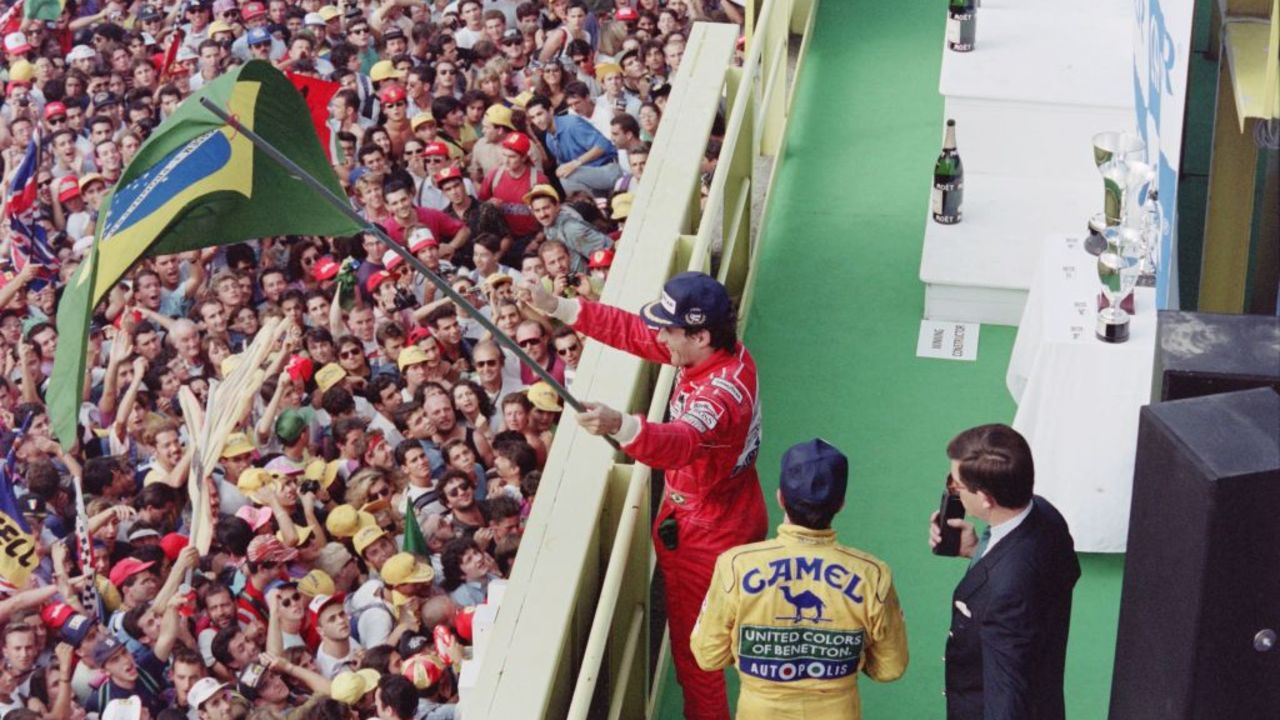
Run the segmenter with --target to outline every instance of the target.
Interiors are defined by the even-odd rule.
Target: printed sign
[[[969,323],[946,321],[922,320],[918,339],[917,357],[939,359],[973,361],[977,359],[980,325],[976,323]]]
[[[864,630],[833,630],[813,628],[782,628],[752,625],[742,625],[739,636],[739,670],[747,675],[777,682],[790,682],[808,679],[831,679],[845,677],[856,673],[865,640]]]
[[[0,578],[17,588],[24,587],[30,574],[38,564],[33,537],[24,531],[14,520],[4,513],[0,513]]]

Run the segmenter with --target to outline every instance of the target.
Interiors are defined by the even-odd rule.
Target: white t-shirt
[[[357,670],[355,655],[363,647],[353,637],[349,642],[349,651],[346,656],[340,658],[334,657],[326,653],[322,646],[317,649],[316,656],[317,665],[321,674],[327,679],[332,679],[339,673],[345,670]]]

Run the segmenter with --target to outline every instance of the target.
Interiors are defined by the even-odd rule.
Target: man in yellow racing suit
[[[783,457],[778,500],[787,516],[776,539],[735,547],[720,555],[691,640],[693,655],[704,670],[717,670],[735,662],[742,680],[737,719],[860,718],[857,672],[883,683],[897,679],[907,670],[908,654],[905,623],[887,564],[869,554],[837,544],[830,520],[843,505],[848,473],[848,461],[840,451],[819,438],[791,447]]]

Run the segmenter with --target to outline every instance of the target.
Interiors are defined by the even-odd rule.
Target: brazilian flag
[[[23,9],[24,18],[51,21],[59,20],[65,8],[65,0],[27,0]]]
[[[169,254],[275,235],[348,235],[362,228],[258,149],[247,139],[200,104],[199,99],[206,97],[341,196],[341,188],[317,138],[305,101],[286,77],[265,61],[252,61],[237,70],[226,73],[186,100],[152,135],[140,149],[100,208],[92,252],[69,280],[57,311],[59,342],[48,399],[49,412],[55,433],[66,449],[75,444],[78,412],[83,394],[88,327],[92,311],[118,281],[144,256]]]

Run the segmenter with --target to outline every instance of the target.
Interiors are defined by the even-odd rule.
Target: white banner
[[[1133,76],[1135,97],[1136,125],[1148,148],[1147,161],[1156,168],[1163,231],[1160,245],[1157,290],[1157,304],[1161,309],[1178,307],[1178,289],[1176,260],[1177,244],[1177,194],[1194,5],[1194,0],[1134,0],[1135,23]]]

